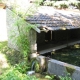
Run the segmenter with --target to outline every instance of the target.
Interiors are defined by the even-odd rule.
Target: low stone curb
[[[73,80],[80,80],[80,67],[76,66],[66,63],[53,59],[50,59],[48,62],[48,73],[50,74],[54,74],[60,76],[66,76],[67,74],[65,73],[70,73],[71,76]]]
[[[52,74],[58,76],[65,76],[69,74],[67,73],[71,74],[68,76],[71,76],[72,80],[80,80],[80,67],[76,66],[63,62],[53,59],[45,57],[46,56],[41,56],[41,55],[37,57],[37,59],[42,67],[46,66],[45,67],[47,68],[47,72],[50,74]]]

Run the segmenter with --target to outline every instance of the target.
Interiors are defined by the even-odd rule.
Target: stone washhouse
[[[55,9],[51,7],[47,7],[43,6],[44,7],[40,7],[35,14],[34,14],[30,17],[26,17],[26,22],[28,22],[32,24],[36,24],[34,28],[33,26],[32,29],[27,33],[24,31],[24,26],[19,26],[19,28],[23,31],[25,32],[24,33],[28,35],[29,41],[30,41],[30,45],[31,53],[34,53],[39,52],[37,53],[42,54],[50,52],[67,47],[68,46],[73,45],[79,43],[80,43],[80,14],[72,11],[58,10]],[[46,60],[47,59],[47,72],[50,74],[52,74],[60,76],[64,76],[66,75],[65,72],[68,71],[68,72],[72,71],[71,74],[72,80],[80,80],[80,67],[76,66],[66,63],[56,60],[52,59],[49,59],[49,61],[46,57],[42,56],[37,56],[37,59],[40,59],[41,61],[40,65],[42,65],[46,66],[44,60]],[[18,49],[18,45],[16,45],[16,43],[15,36],[16,38],[19,34],[19,31],[17,26],[14,25],[14,24],[18,18],[19,19],[21,18],[18,16],[12,11],[8,8],[6,8],[7,18],[7,24],[8,40],[8,46],[11,48],[15,48],[13,49],[20,50]],[[24,25],[26,25],[25,23]],[[13,16],[14,15],[16,16]]]
[[[39,52],[37,53],[42,54],[57,50],[62,48],[66,48],[65,47],[79,43],[80,43],[80,14],[75,12],[73,12],[62,10],[57,10],[51,7],[47,7],[43,6],[44,7],[40,7],[35,14],[34,14],[30,17],[26,17],[26,21],[32,24],[36,24],[35,28],[31,29],[29,33],[27,34],[29,34],[29,38],[31,50],[32,54],[33,53]],[[9,37],[12,35],[14,35],[15,38],[18,34],[19,35],[17,27],[14,27],[13,25],[15,22],[17,18],[17,15],[14,17],[11,15],[16,13],[12,12],[9,8],[6,9],[7,15],[7,22],[8,38],[8,43],[9,47],[17,49],[16,43],[12,41],[14,40]]]

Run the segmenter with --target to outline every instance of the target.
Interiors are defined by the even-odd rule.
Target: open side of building
[[[68,12],[64,10],[55,10],[55,9],[51,7],[47,7],[43,6],[45,7],[41,7],[36,14],[35,14],[31,17],[27,17],[26,20],[27,21],[32,24],[37,24],[37,28],[41,29],[40,30],[40,32],[38,33],[36,33],[36,37],[37,51],[38,52],[41,54],[42,54],[53,51],[63,48],[65,48],[65,47],[79,43],[80,43],[80,24],[79,20],[80,14],[78,14],[74,12],[69,12],[68,10]]]
[[[31,53],[33,53],[40,52],[38,53],[42,54],[53,51],[66,47],[72,45],[79,43],[80,43],[80,17],[79,19],[80,15],[80,14],[73,12],[69,12],[68,10],[68,12],[64,10],[57,10],[51,7],[43,6],[39,8],[38,12],[36,12],[33,16],[29,17],[26,18],[26,21],[32,24],[36,24],[36,26],[31,29],[29,33],[25,33],[29,35],[29,39],[30,43]],[[14,35],[16,38],[18,34],[19,36],[19,33],[17,27],[14,27],[14,22],[15,24],[16,19],[19,19],[19,16],[15,15],[17,16],[13,17],[12,14],[14,14],[11,10],[7,8],[6,10],[7,12],[7,23],[8,37],[8,41],[9,47],[17,49],[18,47],[17,48],[16,43],[13,43],[13,42],[10,37],[10,36]]]

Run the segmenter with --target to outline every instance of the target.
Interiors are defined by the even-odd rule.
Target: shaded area
[[[14,49],[11,49],[7,46],[7,41],[6,42],[0,42],[0,79],[1,79],[1,75],[3,75],[4,74],[4,71],[6,73],[6,70],[8,74],[8,71],[12,71],[12,69],[11,70],[9,70],[10,69],[10,67],[13,67],[15,64],[17,64],[22,61],[23,59],[22,55],[20,54],[20,52],[16,51]],[[39,73],[34,74],[34,76],[35,76],[41,80],[50,80],[45,78],[45,74],[44,75],[43,74],[39,74]],[[9,77],[11,77],[12,76],[12,78],[17,76],[17,75],[15,76],[16,73],[15,70],[13,70],[13,72],[10,73]],[[9,67],[4,68],[2,67],[2,64],[8,64],[9,65]],[[6,63],[5,62],[1,64],[2,59],[3,60],[3,57],[2,57],[4,55],[4,58],[5,58],[4,60],[6,59]],[[21,69],[24,69],[24,66],[23,65],[25,65],[25,67],[27,67],[26,64],[22,63],[22,65],[23,67]],[[28,65],[29,63],[27,64]],[[20,68],[20,66],[19,67]],[[21,76],[21,77],[23,77]],[[2,56],[1,55],[2,55]],[[13,68],[14,69],[14,68]],[[18,73],[18,72],[17,72]],[[25,76],[24,76],[25,77]]]
[[[80,67],[80,44],[75,44],[77,45],[72,46],[59,50],[56,51],[51,53],[44,54],[44,56],[45,56],[58,60],[71,64],[75,65]]]
[[[37,33],[37,49],[40,54],[42,54],[53,51],[64,48],[68,46],[73,45],[77,43],[80,43],[80,35],[79,37],[80,33],[80,29],[73,29],[69,30],[64,30],[50,31],[46,32],[48,33],[43,32],[39,33],[41,34]]]
[[[13,49],[11,49],[7,46],[7,42],[0,42],[0,52],[6,56],[7,61],[10,65],[14,65],[20,62],[20,60],[22,60],[23,59],[22,54],[19,54],[21,53]]]
[[[80,14],[75,12],[63,10],[58,10],[51,7],[43,6],[41,7],[39,7],[39,8],[35,14],[26,18],[26,22],[27,21],[32,24],[37,24],[37,27],[40,29],[41,33],[37,33],[37,41],[36,39],[37,45],[37,51],[41,54],[57,50],[68,46],[76,44],[77,42],[80,43],[80,19],[79,20]]]

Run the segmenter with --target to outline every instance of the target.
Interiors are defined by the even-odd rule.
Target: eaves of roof
[[[64,11],[66,10],[57,10],[51,7],[42,7],[42,9],[41,7],[39,11],[38,9],[38,12],[32,16],[31,17],[27,17],[26,19],[29,23],[33,24],[37,24],[37,27],[40,29],[45,28],[49,30],[53,30],[66,29],[75,29],[80,28],[80,14],[79,13]],[[36,29],[40,32],[37,28]]]

